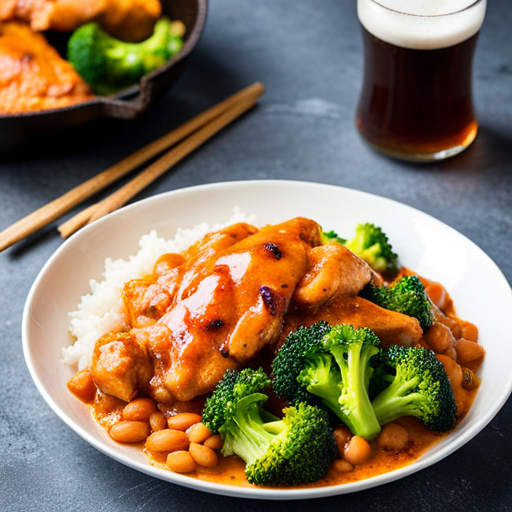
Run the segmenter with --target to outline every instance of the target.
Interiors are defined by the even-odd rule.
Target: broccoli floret
[[[412,275],[403,277],[386,287],[384,286],[376,287],[370,284],[363,289],[360,295],[370,301],[386,309],[397,312],[416,318],[425,332],[429,328],[434,324],[435,317],[431,301],[426,293],[425,289],[418,276]]]
[[[378,227],[371,223],[366,223],[357,225],[355,236],[347,240],[344,245],[364,260],[375,270],[385,275],[394,274],[398,271],[398,256],[393,250],[386,234]]]
[[[435,432],[447,432],[455,427],[457,409],[451,385],[442,363],[436,357],[434,352],[423,347],[410,347],[392,346],[381,351],[382,364],[393,377],[390,385],[385,389],[373,400],[372,405],[379,423],[383,425],[403,416],[415,416],[429,429]]]
[[[270,385],[270,380],[262,370],[245,369],[240,372],[233,370],[227,372],[205,404],[202,422],[213,432],[219,432],[224,441],[222,452],[225,456],[236,454],[246,462],[245,473],[250,484],[271,486],[290,485],[313,482],[323,477],[326,473],[336,454],[336,445],[328,416],[323,409],[303,403],[284,409],[284,416],[281,420],[267,412],[262,406],[269,396],[261,392]]]
[[[75,30],[68,41],[68,60],[72,63],[76,70],[89,85],[95,93],[104,95],[111,94],[137,83],[141,77],[166,63],[184,45],[180,37],[173,34],[171,22],[166,18],[161,18],[155,25],[153,36],[139,43],[128,43],[114,38],[109,35],[95,22],[88,23]]]
[[[347,241],[339,236],[335,231],[332,230],[328,232],[321,231],[321,233],[320,237],[322,245],[332,245],[339,244],[344,245]]]
[[[379,352],[380,341],[372,331],[366,328],[356,329],[349,325],[331,327],[325,322],[319,322],[310,327],[302,327],[290,334],[276,355],[272,365],[274,390],[278,396],[293,404],[303,401],[323,404],[333,411],[349,428],[353,433],[370,440],[376,437],[381,429],[373,411],[368,394],[369,382],[371,374],[371,358]]]
[[[251,395],[252,403],[257,405],[266,402],[268,397],[263,391],[270,387],[271,383],[270,379],[263,370],[259,370],[245,369],[240,372],[233,370],[228,370],[216,387],[211,398],[207,401],[202,415],[203,421],[213,432],[218,432],[222,427],[228,423],[228,420],[234,417],[239,401]],[[272,420],[279,419],[272,416]]]
[[[372,360],[372,370],[368,394],[371,401],[382,391],[390,384],[394,377],[388,373],[382,363],[381,353],[379,352]]]
[[[265,423],[263,427],[271,436],[268,445],[260,447],[260,455],[247,464],[245,472],[249,482],[258,485],[292,485],[317,481],[326,474],[337,453],[337,449],[328,414],[321,408],[308,405],[302,402],[295,407],[288,407],[283,410],[284,415],[283,420]]]
[[[300,402],[306,402],[314,406],[320,403],[319,399],[307,391],[306,387],[298,384],[298,377],[303,369],[309,367],[318,367],[325,364],[326,359],[330,364],[332,357],[326,352],[321,340],[332,328],[326,321],[320,321],[309,327],[300,326],[296,331],[289,334],[284,344],[280,347],[272,364],[272,376],[273,388],[277,395],[291,404],[296,404]],[[328,374],[323,377],[324,381],[330,379]],[[324,370],[323,374],[331,373]],[[321,369],[318,373],[320,378]]]

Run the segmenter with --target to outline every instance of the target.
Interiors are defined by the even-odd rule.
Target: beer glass
[[[478,125],[474,111],[472,93],[472,61],[478,35],[485,13],[487,0],[358,0],[358,16],[363,29],[364,49],[364,78],[356,119],[359,131],[371,146],[392,156],[413,161],[432,161],[445,159],[459,153],[469,146],[477,134]]]

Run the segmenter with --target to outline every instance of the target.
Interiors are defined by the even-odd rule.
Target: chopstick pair
[[[195,117],[174,130],[125,158],[113,166],[90,179],[12,225],[0,233],[0,252],[54,221],[85,200],[113,183],[153,157],[172,146],[173,147],[120,189],[98,203],[87,208],[58,227],[62,237],[66,238],[82,227],[121,207],[139,192],[190,153],[226,126],[255,105],[256,101],[264,92],[264,86],[260,83],[254,83]]]

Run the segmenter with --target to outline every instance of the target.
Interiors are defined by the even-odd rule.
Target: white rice
[[[179,229],[173,239],[166,240],[158,236],[156,231],[152,231],[141,238],[139,242],[140,248],[137,254],[125,259],[113,260],[109,258],[105,259],[105,264],[102,281],[90,280],[91,292],[83,296],[75,311],[70,312],[70,333],[76,340],[73,344],[62,350],[63,362],[70,365],[78,365],[79,370],[87,367],[90,363],[96,341],[103,335],[111,331],[123,329],[127,322],[121,292],[124,285],[127,281],[151,274],[154,266],[160,256],[167,253],[180,253],[199,240],[209,232],[218,230],[235,223],[241,222],[254,223],[254,216],[248,216],[235,207],[232,216],[226,223],[211,225],[204,223],[198,225],[191,229]]]

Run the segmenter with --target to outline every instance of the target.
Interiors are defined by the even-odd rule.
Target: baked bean
[[[444,353],[446,356],[455,361],[457,361],[457,352],[455,348],[456,347],[449,347]]]
[[[180,450],[168,454],[167,459],[167,466],[173,471],[179,473],[190,473],[196,469],[196,464],[193,458],[188,451]]]
[[[475,325],[470,322],[464,320],[460,320],[461,330],[461,337],[467,340],[471,341],[478,342],[479,334],[478,329]]]
[[[352,464],[345,459],[337,459],[333,462],[332,466],[335,471],[340,472],[349,472],[353,470],[353,468]]]
[[[443,353],[450,347],[454,345],[455,339],[450,329],[445,325],[441,323],[436,322],[431,328],[427,330],[424,336],[426,343],[437,353]]]
[[[437,355],[438,360],[441,361],[444,367],[451,384],[454,396],[457,406],[457,416],[460,417],[466,412],[470,404],[467,399],[467,393],[463,386],[463,374],[461,366],[455,361],[444,355]]]
[[[461,337],[461,329],[458,318],[454,317],[447,316],[442,313],[438,313],[440,314],[436,314],[436,322],[444,325],[448,327],[452,333],[455,338],[457,339]]]
[[[201,422],[201,417],[199,414],[191,413],[181,413],[174,416],[169,417],[167,421],[168,427],[172,429],[185,431],[193,425]]]
[[[152,431],[159,431],[165,429],[167,426],[167,420],[164,414],[159,411],[152,413],[149,419],[149,421]]]
[[[110,437],[115,441],[121,443],[135,443],[144,441],[150,434],[150,427],[147,422],[137,421],[120,421],[111,427],[109,431]]]
[[[221,449],[223,445],[223,441],[221,436],[219,434],[215,434],[205,440],[203,444],[209,448],[213,450],[217,450]]]
[[[150,398],[137,398],[128,403],[123,410],[122,416],[124,420],[131,421],[149,421],[150,416],[157,411],[157,407],[154,401]]]
[[[442,362],[453,389],[461,386],[462,380],[462,370],[459,364],[447,357],[443,355],[438,355],[437,359]]]
[[[378,441],[378,445],[385,450],[397,452],[405,449],[409,441],[409,435],[406,429],[396,423],[391,422],[385,425],[379,435]]]
[[[355,466],[363,463],[368,460],[371,456],[371,447],[369,443],[365,439],[355,434],[345,446],[344,453],[344,458],[350,463]]]
[[[463,364],[482,358],[484,354],[484,350],[482,346],[475,342],[462,338],[456,341],[455,347],[457,354],[457,359],[460,364]]]
[[[197,443],[202,443],[210,437],[211,437],[212,433],[204,424],[200,423],[196,423],[190,427],[187,431],[188,437],[190,442]]]
[[[185,432],[177,430],[166,429],[154,432],[146,439],[146,448],[151,451],[158,452],[170,452],[188,449],[189,441]]]
[[[173,397],[169,391],[161,385],[156,387],[155,388],[152,393],[153,398],[154,398],[157,403],[167,403],[172,401]]]
[[[353,434],[350,431],[345,425],[340,425],[334,429],[334,436],[340,455],[343,455],[346,443],[348,443]]]
[[[478,385],[478,380],[472,370],[466,367],[463,367],[462,370],[463,376],[462,383],[462,387],[467,390],[471,390],[477,387]]]
[[[92,402],[94,400],[97,388],[94,382],[89,368],[85,368],[77,373],[68,381],[67,386],[70,391],[79,399],[86,403]]]
[[[212,467],[216,465],[218,460],[217,454],[211,449],[203,445],[196,443],[190,443],[189,452],[197,464],[204,467]]]
[[[446,305],[447,300],[447,296],[446,289],[439,283],[435,282],[431,282],[426,286],[425,290],[430,299],[438,308],[442,310]]]

